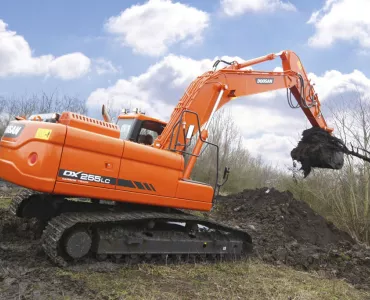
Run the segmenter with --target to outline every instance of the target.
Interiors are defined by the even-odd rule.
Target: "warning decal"
[[[36,133],[35,138],[47,140],[49,139],[52,132],[52,130],[51,129],[47,129],[39,128]]]

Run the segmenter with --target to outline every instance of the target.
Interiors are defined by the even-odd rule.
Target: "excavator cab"
[[[163,130],[166,125],[166,123],[155,118],[149,117],[144,114],[140,112],[137,112],[132,114],[128,113],[121,114],[118,118],[116,125],[120,128],[120,139],[127,140],[147,145],[152,145],[154,140],[161,134]]]
[[[131,112],[127,109],[123,109],[121,114],[118,117],[116,124],[120,130],[120,139],[134,142],[147,145],[152,145],[154,141],[162,132],[167,124],[167,123],[155,118],[150,117],[145,115],[146,114],[138,109]],[[106,122],[111,122],[111,118],[106,111],[103,105],[102,112],[103,117]]]

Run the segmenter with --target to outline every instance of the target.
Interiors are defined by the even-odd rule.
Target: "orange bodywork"
[[[211,186],[194,182],[182,180],[184,168],[184,156],[172,152],[160,150],[149,146],[119,139],[119,129],[114,125],[71,113],[63,113],[58,124],[32,121],[15,121],[10,124],[16,126],[25,126],[18,138],[11,138],[3,137],[0,146],[0,177],[15,184],[39,191],[69,196],[84,197],[136,203],[207,211],[211,209],[214,191]],[[32,165],[28,159],[33,153],[37,153],[37,160]],[[42,128],[50,135],[41,136],[36,133]]]
[[[209,185],[189,180],[192,169],[207,137],[207,125],[214,112],[230,101],[239,97],[285,88],[290,90],[297,100],[304,99],[309,107],[301,105],[302,110],[313,126],[317,126],[331,132],[322,115],[318,98],[297,55],[290,51],[273,54],[250,60],[242,64],[236,63],[220,70],[207,72],[192,82],[173,112],[168,123],[139,114],[138,119],[149,120],[166,125],[163,131],[151,146],[120,139],[120,127],[109,122],[110,118],[103,108],[103,116],[106,122],[69,112],[64,112],[56,123],[25,120],[21,118],[11,123],[0,143],[0,177],[6,180],[33,190],[73,197],[94,198],[150,205],[206,211],[211,209],[215,189]],[[201,131],[201,136],[186,167],[182,152],[186,138],[183,133],[174,139],[176,126],[185,134],[192,124],[195,128],[192,135]],[[277,57],[282,57],[283,72],[266,72],[242,69]],[[196,113],[184,115],[187,110]],[[118,119],[133,118],[124,115]]]

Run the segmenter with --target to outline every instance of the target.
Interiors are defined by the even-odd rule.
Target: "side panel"
[[[190,199],[194,201],[198,201],[212,203],[214,190],[210,185],[198,183],[190,181],[186,181],[180,180],[179,182],[177,191],[176,196],[177,198],[186,199]]]
[[[212,204],[210,203],[202,202],[176,198],[159,196],[155,195],[138,193],[120,190],[108,190],[105,188],[101,188],[83,185],[80,186],[66,182],[57,182],[54,192],[58,194],[64,194],[67,190],[71,196],[82,197],[89,197],[109,200],[120,201],[143,204],[156,205],[160,206],[194,210],[207,211],[211,210]]]
[[[120,162],[124,145],[122,140],[86,131],[76,128],[68,127],[66,139],[57,180],[67,182],[76,183],[83,185],[93,186],[114,189],[115,187],[120,166]]]
[[[54,187],[66,132],[66,126],[59,124],[41,122],[25,121],[15,121],[10,124],[9,134],[5,134],[0,143],[0,177],[17,185],[43,192],[52,192]],[[22,128],[16,133],[13,129]],[[29,159],[32,155],[33,159]]]
[[[148,194],[152,194],[169,197],[174,197],[177,189],[178,180],[181,178],[184,165],[184,160],[182,156],[168,151],[156,149],[152,147],[131,142],[126,141],[121,164],[121,168],[119,174],[119,179],[117,189],[122,190]]]

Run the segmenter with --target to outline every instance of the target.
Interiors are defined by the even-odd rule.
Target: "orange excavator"
[[[289,104],[294,107],[300,107],[314,128],[318,128],[329,134],[333,131],[326,123],[321,111],[320,102],[298,56],[293,51],[281,51],[241,63],[217,61],[212,70],[201,75],[192,82],[175,108],[168,123],[150,117],[138,111],[131,113],[125,110],[114,125],[103,105],[103,121],[71,112],[32,116],[27,119],[19,117],[12,121],[6,129],[0,144],[0,177],[24,188],[13,200],[10,209],[18,217],[39,219],[44,225],[41,239],[44,250],[53,262],[62,266],[89,258],[101,260],[107,259],[136,261],[162,259],[179,261],[198,258],[237,257],[248,255],[252,250],[252,240],[248,232],[187,212],[191,211],[210,211],[217,189],[226,182],[229,170],[225,168],[222,179],[218,177],[214,185],[191,180],[192,170],[205,144],[218,150],[218,146],[207,141],[209,126],[217,110],[235,98],[281,89],[287,89]],[[249,67],[279,57],[282,61],[283,72],[252,71]],[[337,158],[336,167],[329,162],[330,168],[340,168],[342,156],[335,153]],[[222,62],[228,65],[217,70],[217,65]],[[291,95],[298,101],[294,106]],[[194,138],[195,146],[190,147]]]

